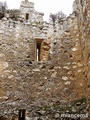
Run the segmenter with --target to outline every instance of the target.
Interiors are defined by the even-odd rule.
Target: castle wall
[[[24,19],[25,21],[26,19],[26,14],[28,14],[28,21],[31,21],[29,22],[34,21],[38,21],[42,22],[43,20],[43,15],[45,14],[37,12],[34,8],[34,3],[28,1],[24,2],[26,1],[22,1],[20,7],[20,17]]]
[[[79,11],[73,11],[77,13],[73,13],[72,16],[74,16],[66,19],[68,20],[63,22],[64,26],[63,25],[59,27],[56,22],[55,29],[52,24],[47,23],[43,21],[41,22],[24,22],[8,20],[1,20],[0,23],[1,28],[0,29],[0,103],[1,107],[0,110],[0,114],[5,115],[5,113],[11,114],[15,113],[17,115],[19,108],[25,108],[28,112],[29,117],[31,113],[29,111],[31,106],[52,106],[58,102],[58,100],[60,104],[65,104],[76,99],[83,98],[89,98],[89,90],[90,92],[89,83],[90,73],[89,71],[90,67],[89,62],[90,64],[90,55],[89,50],[90,52],[89,31],[90,33],[89,22],[90,17],[89,14],[89,8],[85,10],[84,16],[87,18],[83,22],[83,15],[81,10],[82,6],[81,7],[79,2]],[[35,51],[36,40],[43,40],[42,53],[42,61],[36,61],[35,57],[36,49]],[[60,27],[64,27],[61,30]],[[68,22],[69,24],[71,26],[68,26]],[[85,2],[84,5],[85,7]]]

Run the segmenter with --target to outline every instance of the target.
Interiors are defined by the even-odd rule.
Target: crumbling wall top
[[[23,1],[21,1],[21,3],[20,7],[33,8],[34,8],[34,3],[32,2],[30,2],[27,0]]]

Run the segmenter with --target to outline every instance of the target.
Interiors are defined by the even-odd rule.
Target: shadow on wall
[[[1,120],[9,120],[6,118],[1,116],[0,119]]]

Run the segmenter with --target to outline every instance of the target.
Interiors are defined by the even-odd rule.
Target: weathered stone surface
[[[82,0],[84,9],[83,10],[79,0],[76,0],[74,4],[74,13],[73,13],[60,23],[56,22],[55,24],[55,28],[53,27],[53,23],[48,23],[42,20],[43,14],[38,12],[34,10],[34,4],[28,1],[22,1],[20,8],[20,14],[18,20],[19,21],[15,21],[10,19],[0,20],[0,116],[4,116],[9,120],[13,119],[13,115],[15,115],[14,118],[17,119],[18,113],[19,108],[26,109],[27,119],[36,120],[40,119],[45,120],[50,120],[59,119],[61,113],[71,112],[76,113],[78,111],[82,113],[86,111],[86,106],[90,107],[90,80],[89,82],[90,76],[90,39],[90,17],[89,12],[90,14],[89,0],[87,4]],[[69,102],[77,99],[82,98],[81,100],[77,101],[72,104]],[[29,13],[28,20],[26,20],[26,13]],[[41,58],[40,61],[36,60],[37,56]],[[85,17],[85,21],[83,23],[83,17]],[[39,50],[40,56],[38,54],[37,49]],[[85,5],[88,5],[87,10]],[[88,105],[84,102],[87,101]]]

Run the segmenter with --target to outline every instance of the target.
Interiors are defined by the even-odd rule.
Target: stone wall
[[[89,0],[87,5],[83,0],[83,10],[80,2],[79,1],[75,4],[80,7],[77,9],[74,8],[74,13],[64,20],[61,27],[61,23],[56,23],[54,28],[52,23],[48,23],[41,20],[33,21],[28,21],[24,20],[22,23],[21,19],[17,21],[14,21],[10,19],[5,19],[5,18],[0,21],[0,66],[0,116],[9,116],[18,115],[18,110],[21,108],[27,110],[27,117],[33,117],[34,120],[36,116],[41,117],[36,114],[38,110],[42,117],[44,114],[49,118],[42,118],[46,120],[53,119],[57,119],[61,112],[61,107],[65,108],[63,112],[67,111],[77,113],[78,111],[77,107],[73,106],[72,104],[74,101],[79,99],[79,104],[81,98],[81,103],[79,107],[83,107],[82,108],[81,112],[86,112],[86,105],[88,109],[90,104],[89,101],[90,97],[89,93],[90,89],[90,84],[89,80],[90,76],[90,52],[89,54],[90,48],[89,36],[90,28],[89,22],[90,18],[90,13],[88,5],[89,5]],[[35,48],[37,39],[43,41],[41,49],[41,61],[37,61],[35,58],[36,50]],[[60,107],[59,114],[58,112],[58,108],[55,112],[55,106]],[[41,112],[44,107],[47,110],[43,110],[45,112]],[[51,116],[45,114],[50,112]],[[73,107],[64,107],[68,105]],[[54,113],[56,115],[53,117]],[[50,107],[50,110],[47,108]],[[24,7],[23,5],[20,7]],[[59,28],[62,27],[62,29]],[[84,104],[84,109],[83,106]]]
[[[28,14],[28,19],[27,17],[28,21],[32,22],[30,21],[41,21],[39,22],[43,21],[43,15],[45,14],[37,12],[34,8],[34,3],[27,1],[22,1],[20,7],[20,17],[25,20],[26,20],[26,14]]]

